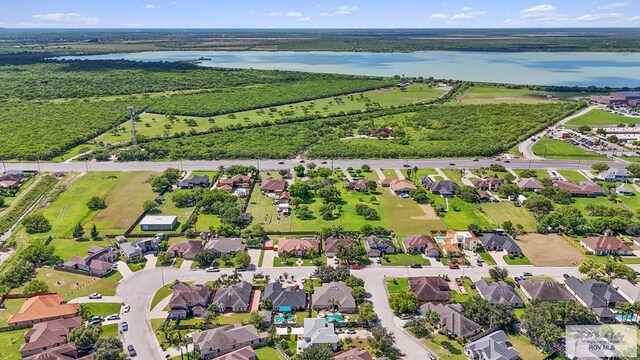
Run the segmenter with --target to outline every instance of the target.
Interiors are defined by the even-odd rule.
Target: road
[[[191,271],[172,268],[156,268],[140,271],[121,281],[116,290],[117,297],[131,305],[131,312],[122,315],[122,321],[128,322],[130,329],[122,335],[125,345],[134,345],[140,359],[163,359],[166,353],[162,353],[159,344],[147,319],[151,301],[157,289],[163,285],[170,283],[176,280],[202,282],[213,280],[229,270],[218,273],[209,273],[202,271]],[[452,279],[464,274],[475,280],[488,276],[488,266],[454,270],[432,267],[417,269],[402,267],[372,267],[351,272],[365,281],[365,287],[377,313],[381,319],[382,324],[395,334],[397,347],[404,355],[407,360],[423,360],[428,358],[429,351],[417,344],[416,340],[399,327],[394,321],[394,315],[388,304],[388,296],[384,282],[386,277],[401,277],[449,274]],[[509,270],[512,275],[518,275],[526,271],[531,272],[535,276],[550,276],[556,279],[562,279],[562,274],[578,275],[577,267],[564,267],[546,268],[527,266],[510,266]],[[310,275],[313,271],[313,267],[298,268],[258,269],[266,275],[270,275],[273,279],[286,271],[297,278]],[[245,280],[251,281],[253,272],[242,273]]]
[[[527,138],[526,140],[519,144],[519,150],[525,158],[530,159],[538,160],[543,159],[533,153],[532,148],[536,141],[533,141],[532,138],[540,139],[550,128],[564,125],[571,120],[584,115],[592,110],[602,107],[600,106],[591,106],[584,109],[579,112],[569,116],[563,119],[551,126],[532,136]]]

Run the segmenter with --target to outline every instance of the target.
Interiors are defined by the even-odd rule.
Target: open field
[[[174,215],[178,217],[178,222],[183,223],[189,218],[195,209],[195,206],[191,207],[177,207],[173,200],[173,195],[182,192],[191,190],[185,190],[177,189],[172,192],[167,192],[163,195],[164,201],[158,206],[159,214],[162,215]],[[151,193],[151,196],[147,199],[151,200],[156,193]],[[146,185],[151,190],[149,184]],[[141,214],[142,208],[140,212]]]
[[[526,234],[517,236],[517,241],[523,252],[535,266],[576,266],[587,259],[576,248],[566,242],[561,236],[552,234],[548,235],[532,234]]]
[[[3,360],[21,360],[20,347],[25,342],[24,335],[30,329],[18,329],[20,330],[15,330],[3,332],[0,333],[0,344],[2,344],[2,351],[0,352]]]
[[[626,207],[636,213],[640,210],[640,194],[636,191],[633,188],[634,195],[630,196],[624,196],[622,195],[618,196],[618,200]]]
[[[539,169],[530,169],[528,171],[532,171],[536,174],[535,178],[539,180],[543,179],[550,178],[550,174],[547,170]],[[513,170],[519,175],[517,176],[522,177],[522,173],[523,171],[527,171],[526,169],[517,169]]]
[[[552,159],[579,160],[600,160],[607,161],[607,157],[594,152],[588,151],[560,140],[552,139],[547,137],[543,137],[533,145],[532,150],[534,154],[543,158]]]
[[[551,93],[542,91],[537,91],[525,89],[512,89],[487,86],[471,86],[458,101],[461,104],[484,104],[507,103],[511,104],[518,103],[528,104],[543,103],[547,103],[552,102],[552,100],[548,100],[546,96]]]
[[[470,224],[475,224],[479,226],[483,229],[494,229],[497,225],[488,215],[482,212],[479,204],[473,204],[467,203],[455,197],[453,198],[445,199],[437,195],[429,194],[430,202],[435,205],[441,205],[447,208],[447,202],[448,204],[448,210],[441,215],[444,223],[449,229],[458,230],[466,230]]]
[[[526,232],[536,232],[537,223],[528,211],[523,206],[515,207],[512,202],[506,201],[502,201],[498,203],[484,203],[480,205],[487,215],[498,225],[499,225],[506,221],[510,221],[514,224],[521,224]]]
[[[112,314],[120,314],[121,304],[119,303],[107,303],[97,302],[95,303],[87,303],[86,305],[90,312],[92,316],[98,316],[105,317]]]
[[[600,109],[596,109],[591,111],[586,114],[572,120],[567,123],[567,125],[572,125],[579,126],[584,125],[591,126],[600,127],[604,125],[610,125],[615,126],[619,124],[636,124],[640,123],[640,118],[636,117],[629,117],[608,112]]]
[[[106,296],[115,295],[115,290],[118,283],[122,278],[119,272],[115,271],[103,278],[95,278],[83,275],[75,274],[44,268],[39,268],[35,279],[44,281],[48,286],[50,291],[59,293],[65,295],[66,300],[70,300],[78,297],[87,296],[92,293],[98,292]],[[10,293],[21,293],[22,288],[14,289]]]
[[[291,227],[291,219],[294,215],[287,217],[278,214],[276,206],[273,205],[272,198],[261,193],[258,184],[256,184],[251,196],[247,210],[248,213],[252,214],[253,218],[252,224],[262,224],[267,231],[290,231]],[[264,179],[267,174],[261,174]]]
[[[575,170],[558,170],[559,174],[564,177],[568,180],[574,183],[578,183],[589,180],[581,173]]]

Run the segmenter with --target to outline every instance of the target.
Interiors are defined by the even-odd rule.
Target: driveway
[[[124,280],[130,276],[134,274],[133,273],[128,266],[124,261],[119,261],[115,264],[117,264],[117,269],[120,273]]]
[[[503,257],[507,255],[507,251],[487,251],[494,260],[496,262],[496,266],[506,268],[510,266],[506,263],[506,262]]]
[[[183,262],[180,267],[180,270],[183,271],[187,271],[191,270],[191,267],[193,263],[193,260],[183,260]]]
[[[272,269],[273,267],[273,262],[274,258],[278,255],[276,251],[274,250],[264,250],[264,253],[262,265],[261,269]]]
[[[156,267],[157,260],[157,256],[156,256],[152,254],[148,254],[144,256],[146,260],[145,269],[152,269]]]
[[[438,174],[443,180],[450,180],[444,172],[439,168],[435,168],[435,170]]]
[[[257,269],[260,256],[260,254],[262,250],[260,249],[248,249],[247,252],[249,255],[251,259],[251,264],[253,264],[256,269]]]

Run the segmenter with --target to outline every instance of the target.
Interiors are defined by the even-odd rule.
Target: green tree
[[[335,215],[334,212],[337,208],[336,204],[332,202],[327,202],[329,203],[322,204],[319,209],[320,214],[324,220],[330,220],[334,219]]]
[[[335,203],[337,199],[341,198],[340,197],[340,193],[335,186],[327,185],[317,190],[317,196],[323,199],[324,202],[327,203],[331,202]]]
[[[312,345],[304,349],[297,357],[298,360],[331,360],[333,357],[333,352],[330,344],[312,344]]]
[[[384,355],[391,358],[396,358],[396,353],[394,347],[395,340],[395,336],[385,328],[381,326],[376,326],[370,329],[371,335],[367,337],[369,344],[372,348],[374,353],[378,356]]]
[[[49,292],[49,288],[47,284],[43,281],[41,280],[33,280],[26,284],[26,285],[23,290],[23,293],[28,294],[36,294],[47,293]]]
[[[296,177],[300,178],[305,176],[305,167],[302,165],[295,165],[294,168],[293,168],[296,175]]]
[[[390,306],[393,311],[397,314],[410,313],[414,313],[418,309],[419,305],[416,296],[413,292],[409,291],[400,292],[391,294],[389,301]]]
[[[521,194],[522,190],[515,184],[507,183],[500,187],[498,191],[499,195],[503,198],[510,198],[508,197],[514,198]]]
[[[155,201],[151,200],[145,200],[143,204],[143,208],[144,212],[151,214],[157,213],[159,204]]]
[[[592,170],[600,172],[608,170],[609,168],[608,164],[604,163],[596,163],[592,165]]]
[[[606,282],[610,282],[614,279],[618,278],[622,278],[631,280],[635,280],[636,278],[635,270],[627,265],[618,262],[608,261],[605,263],[600,263],[592,260],[588,260],[582,263],[581,263],[578,269],[580,273],[586,274],[589,278],[600,280]]]
[[[628,165],[626,169],[630,172],[632,176],[637,178],[640,177],[640,164],[636,163],[631,163],[633,164]]]
[[[259,311],[252,311],[250,314],[248,321],[248,324],[250,324],[260,331],[264,331],[263,321],[262,317]]]
[[[124,358],[124,356],[122,352],[123,346],[122,342],[116,338],[102,338],[97,340],[94,346],[96,351],[93,355],[95,360],[120,360]]]
[[[37,213],[26,215],[22,221],[22,223],[25,227],[27,233],[42,233],[47,232],[51,230],[51,226],[48,220],[44,215]]]
[[[88,305],[84,303],[80,303],[82,304],[79,304],[78,314],[85,321],[92,317],[93,314],[92,313]]]
[[[361,166],[361,170],[364,172],[370,172],[371,170],[370,166],[368,164],[364,164]]]
[[[251,264],[251,258],[249,254],[245,252],[240,252],[235,255],[236,262],[238,266],[246,268]]]
[[[312,212],[307,205],[300,205],[295,211],[296,217],[301,220],[308,220],[313,218],[313,214]]]
[[[505,172],[506,170],[505,166],[500,164],[492,163],[489,168],[491,171],[498,172]]]
[[[215,256],[213,250],[209,249],[202,249],[195,255],[194,260],[201,268],[203,267],[207,267],[211,265],[215,259]]]
[[[520,177],[523,178],[533,178],[537,177],[537,174],[535,170],[527,169],[526,170],[522,170],[520,173]]]
[[[79,349],[86,350],[91,349],[96,343],[99,338],[102,331],[102,326],[90,325],[88,326],[80,326],[73,329],[67,334],[67,341],[76,345]]]
[[[354,298],[357,304],[361,304],[363,303],[365,299],[367,294],[365,289],[362,287],[355,287],[353,288],[352,289],[352,295]]]
[[[73,233],[73,237],[77,239],[82,239],[84,236],[85,232],[82,226],[82,224],[78,223],[74,228]]]
[[[55,248],[50,245],[46,245],[42,243],[35,243],[30,245],[22,251],[19,255],[20,258],[29,262],[38,267],[45,265],[53,266],[60,261],[59,256],[55,255]]]
[[[498,281],[505,281],[508,277],[508,270],[504,268],[497,267],[493,267],[489,269],[489,275],[493,280]]]
[[[373,305],[369,302],[363,302],[358,308],[358,319],[367,323],[371,322],[377,318],[377,316],[373,308]]]
[[[554,210],[554,206],[551,200],[545,196],[539,195],[533,195],[524,203],[524,207],[528,210],[535,213],[537,215],[542,215],[547,214]]]
[[[419,187],[410,191],[410,195],[413,200],[419,203],[428,203],[429,199],[427,191],[423,188]]]
[[[478,203],[479,201],[479,197],[478,190],[472,186],[462,186],[456,190],[456,196],[462,200],[469,203]]]
[[[308,184],[304,182],[296,182],[288,186],[288,190],[291,197],[296,197],[302,199],[307,199],[311,197],[310,189]]]
[[[100,235],[96,225],[94,223],[91,228],[90,233],[91,239],[95,240],[99,238]]]
[[[104,199],[100,198],[101,197],[94,196],[87,202],[87,206],[90,210],[94,211],[102,209],[106,209],[107,205]]]

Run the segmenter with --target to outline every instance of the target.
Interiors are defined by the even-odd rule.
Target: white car
[[[107,315],[106,320],[116,320],[120,319],[120,316],[117,314],[112,314],[108,316]]]
[[[209,267],[204,271],[209,272],[218,272],[221,270],[217,267]]]
[[[338,264],[339,263],[339,259],[336,257],[338,256],[334,256],[333,258],[333,262],[334,264]]]
[[[89,295],[89,299],[100,299],[102,298],[102,294],[98,293],[93,293]]]
[[[124,304],[122,308],[122,312],[124,313],[128,313],[130,310],[130,305],[126,304]]]

